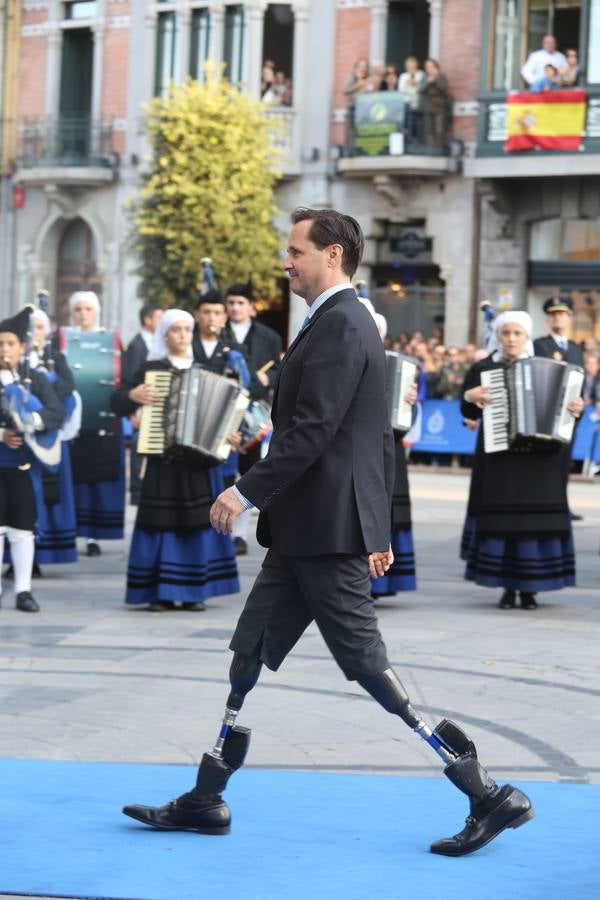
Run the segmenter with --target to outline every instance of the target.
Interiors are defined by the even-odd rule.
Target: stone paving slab
[[[600,479],[571,485],[571,504],[586,517],[575,525],[578,587],[542,596],[542,606],[534,612],[496,610],[497,592],[465,583],[457,551],[468,491],[468,478],[463,474],[411,473],[419,590],[377,602],[380,622],[390,656],[414,702],[432,723],[446,714],[461,721],[476,741],[486,764],[498,777],[600,783],[600,764],[596,750],[600,742],[598,655],[600,632]],[[70,566],[46,567],[44,579],[33,585],[43,611],[34,617],[13,610],[11,588],[5,582],[0,621],[0,727],[3,757],[195,764],[214,740],[228,688],[228,640],[263,554],[254,541],[240,563],[243,594],[209,601],[207,612],[149,613],[122,605],[127,542],[103,542],[103,556]],[[278,673],[265,672],[246,704],[239,721],[253,728],[250,766],[439,776],[437,757],[402,724],[386,714],[338,671],[314,625],[310,627]],[[136,511],[128,510],[129,532]]]

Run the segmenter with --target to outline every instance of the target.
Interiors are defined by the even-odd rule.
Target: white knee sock
[[[239,537],[246,541],[248,533],[252,509],[249,509],[242,512],[238,517],[235,524],[233,534],[234,537]]]
[[[35,548],[33,532],[7,527],[7,534],[10,545],[14,571],[15,594],[31,591],[31,580]]]

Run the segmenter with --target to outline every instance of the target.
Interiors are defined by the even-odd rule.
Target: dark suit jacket
[[[568,342],[568,350],[565,352],[560,348],[551,335],[548,335],[534,340],[534,352],[536,356],[559,359],[555,354],[559,354],[562,360],[575,365],[583,366],[583,352],[580,346],[576,343],[570,340]]]
[[[385,352],[373,319],[352,290],[345,289],[333,295],[321,306],[293,343],[282,362],[274,394],[272,416],[274,431],[267,457],[253,466],[237,483],[240,492],[260,510],[257,536],[261,544],[288,556],[309,556],[339,553],[361,553],[385,550],[389,545],[390,517],[394,478],[394,442],[387,409]]]
[[[257,321],[253,321],[246,337],[241,344],[246,353],[251,376],[250,395],[252,400],[265,398],[276,383],[282,344],[279,334],[269,327]],[[275,365],[268,371],[269,385],[265,386],[257,379],[255,372],[271,360],[275,360]],[[235,343],[236,339],[235,334],[229,323],[225,326],[224,333],[228,341]]]
[[[131,382],[134,376],[147,360],[148,354],[148,349],[140,332],[131,341],[122,357],[122,377],[124,382]]]

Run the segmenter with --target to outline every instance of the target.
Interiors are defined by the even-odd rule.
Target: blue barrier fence
[[[460,402],[445,400],[427,400],[419,405],[413,426],[404,441],[411,445],[412,451],[436,454],[449,454],[468,455],[474,453],[477,436],[477,431],[471,431],[464,426],[460,412]],[[587,406],[576,430],[572,458],[576,460],[591,459],[595,462],[600,462],[600,421],[595,413],[593,406]]]

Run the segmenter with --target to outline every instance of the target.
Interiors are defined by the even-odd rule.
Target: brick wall
[[[440,57],[440,63],[449,80],[450,90],[455,102],[462,103],[475,100],[479,92],[480,77],[483,0],[445,0],[443,8],[442,33]],[[454,136],[465,141],[474,141],[476,137],[476,124],[477,120],[475,116],[456,116],[454,122]]]
[[[332,106],[333,111],[347,108],[347,99],[342,91],[347,75],[352,71],[354,64],[358,58],[363,57],[369,58],[370,40],[370,8],[358,6],[353,8],[340,8],[337,12],[335,60],[334,91]],[[345,124],[335,122],[332,126],[332,143],[342,145],[345,141]]]
[[[48,14],[47,10],[22,7],[21,16],[21,30],[19,58],[18,93],[17,107],[18,111],[18,119],[43,116],[45,112],[46,59],[47,39],[40,26],[46,21]]]

